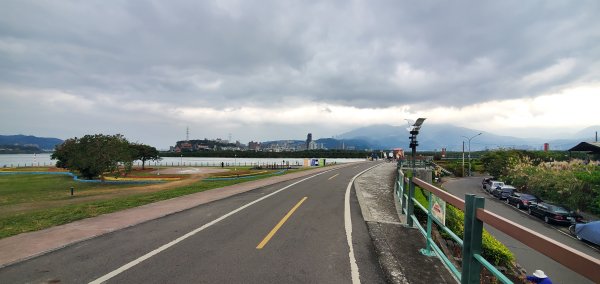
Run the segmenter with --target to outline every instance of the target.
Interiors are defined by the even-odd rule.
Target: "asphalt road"
[[[355,165],[322,173],[308,178],[294,180],[258,189],[224,199],[75,244],[33,259],[0,269],[0,283],[87,283],[108,278],[107,283],[352,283],[351,254],[347,239],[344,214],[346,189],[352,177],[375,163],[361,163]],[[383,283],[384,279],[355,195],[352,190],[349,203],[351,220],[353,252],[357,264],[360,281],[366,283]],[[266,237],[277,228],[271,239]]]
[[[481,177],[472,177],[452,180],[445,183],[444,187],[447,191],[464,200],[465,194],[470,193],[485,197],[485,209],[489,210],[519,224],[539,233],[540,234],[553,239],[596,258],[600,257],[600,251],[596,248],[590,246],[570,236],[566,232],[566,227],[562,227],[558,225],[549,225],[545,223],[539,218],[528,215],[526,211],[517,210],[514,206],[508,206],[503,202],[488,194],[481,187]],[[514,254],[518,263],[522,265],[530,274],[537,269],[541,269],[552,279],[554,283],[594,283],[586,278],[574,272],[560,264],[496,229],[492,227],[485,225],[485,229],[497,239],[506,245]]]

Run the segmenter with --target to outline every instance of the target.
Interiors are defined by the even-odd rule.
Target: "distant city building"
[[[306,149],[310,149],[310,144],[312,141],[312,133],[308,133],[306,141]]]
[[[221,150],[239,150],[243,147],[238,143],[230,143],[226,140],[218,139],[214,140],[210,140],[206,138],[202,140],[193,140],[177,141],[175,146],[170,148],[172,152],[191,152],[198,151]]]
[[[254,151],[260,151],[261,149],[261,143],[259,142],[250,141],[248,144],[248,146],[249,150]]]
[[[314,150],[318,148],[316,147],[318,147],[316,142],[315,141],[311,141],[309,142],[308,143],[308,150]]]
[[[549,143],[544,143],[544,150],[545,152],[549,151]]]
[[[181,151],[191,151],[193,149],[192,144],[188,142],[183,142],[185,143],[182,143],[180,147]]]
[[[195,147],[196,150],[199,151],[205,151],[210,150],[210,149],[208,145],[196,144]]]

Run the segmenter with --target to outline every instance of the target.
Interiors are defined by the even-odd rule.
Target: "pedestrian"
[[[548,284],[552,284],[552,282],[550,278],[541,270],[536,270],[531,276],[527,276],[526,279],[531,283]]]

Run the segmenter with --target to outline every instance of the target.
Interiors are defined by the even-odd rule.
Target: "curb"
[[[370,236],[376,252],[380,266],[388,283],[394,283],[403,284],[408,282],[400,267],[398,261],[394,256],[389,243],[387,242],[381,227],[381,223],[373,218],[366,204],[363,194],[363,190],[359,184],[355,182],[354,186],[359,205],[364,219],[366,223],[368,230]],[[382,163],[381,164],[369,170],[369,171],[386,164]],[[398,224],[396,225],[400,226],[402,225]]]

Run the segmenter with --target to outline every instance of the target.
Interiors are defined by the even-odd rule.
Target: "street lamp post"
[[[462,144],[462,177],[464,177],[465,169],[465,154],[464,156],[465,152],[465,142],[463,139]]]
[[[460,136],[467,139],[468,141],[468,176],[470,176],[472,175],[471,166],[471,154],[470,143],[472,139],[482,134],[483,133],[478,133],[478,134],[471,137],[470,138],[465,136]]]

